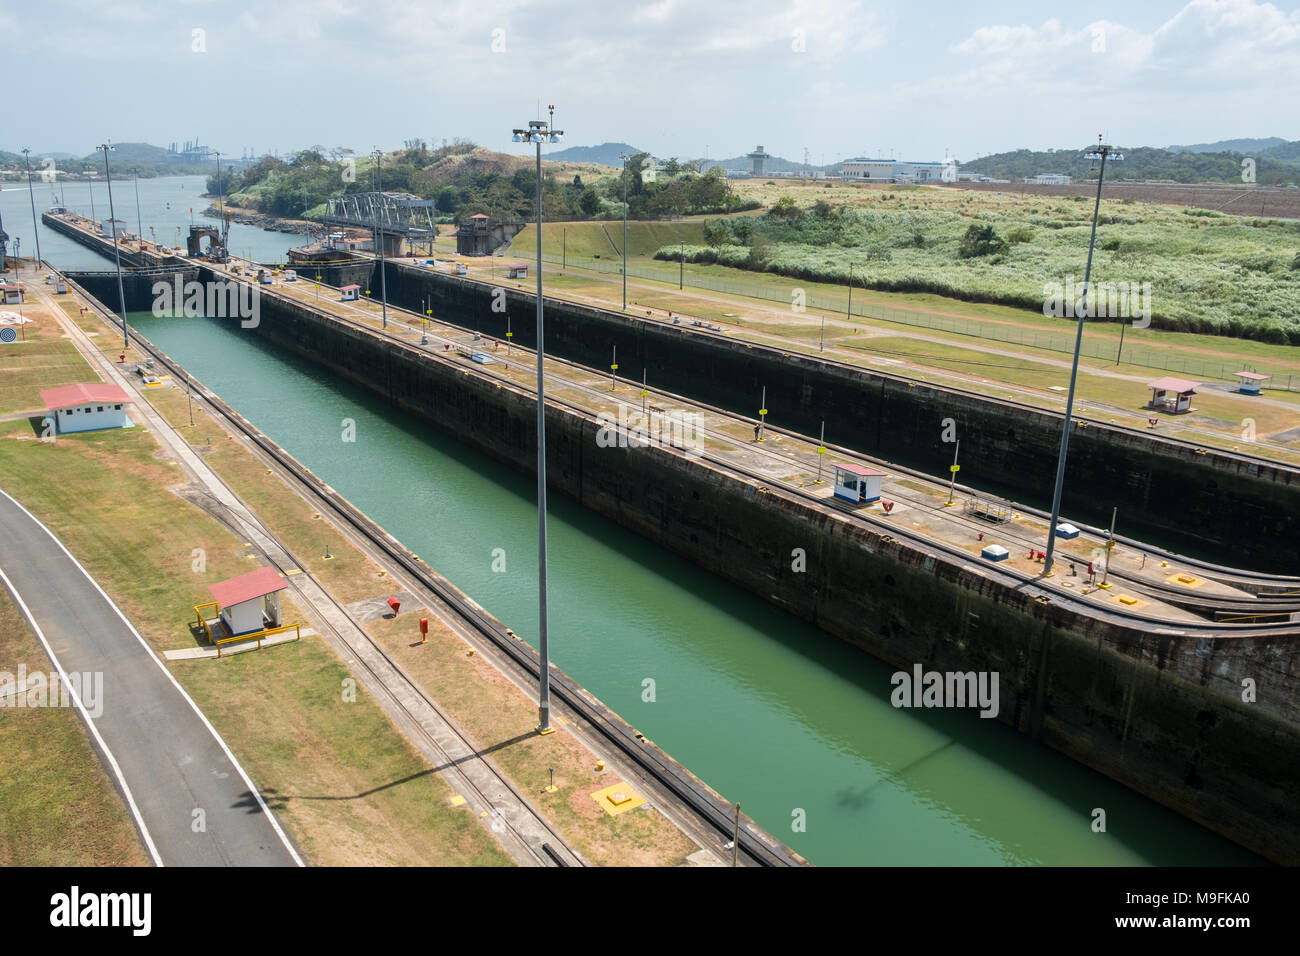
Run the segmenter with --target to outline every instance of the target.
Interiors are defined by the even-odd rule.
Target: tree
[[[800,214],[800,210],[792,197],[784,196],[771,208],[771,215],[776,218],[789,222],[796,220]]]
[[[583,189],[580,197],[579,204],[581,211],[588,216],[593,216],[597,214],[601,207],[601,202],[599,194],[595,188],[590,186]]]
[[[972,258],[999,254],[1005,251],[1007,243],[998,236],[992,227],[987,225],[983,226],[972,224],[965,233],[960,243],[958,253],[961,258]]]

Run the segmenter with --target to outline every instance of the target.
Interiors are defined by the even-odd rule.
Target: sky
[[[506,152],[523,152],[509,134],[551,103],[566,146],[623,141],[661,156],[730,158],[762,144],[769,153],[817,164],[865,154],[917,160],[966,159],[1009,149],[1080,148],[1098,137],[1127,148],[1270,136],[1300,140],[1300,7],[1243,0],[1039,2],[869,2],[865,0],[615,0],[441,0],[45,0],[0,6],[0,50],[8,94],[0,111],[0,149],[88,153],[103,140],[165,144],[197,138],[227,154],[285,152],[311,145],[393,149],[415,136],[435,144],[460,137]]]

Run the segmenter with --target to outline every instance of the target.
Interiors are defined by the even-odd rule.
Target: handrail
[[[221,648],[224,644],[242,642],[257,639],[258,649],[262,649],[262,642],[264,638],[292,630],[296,631],[295,641],[301,641],[301,622],[293,624],[284,625],[255,632],[223,638],[215,639],[219,659],[222,657]]]

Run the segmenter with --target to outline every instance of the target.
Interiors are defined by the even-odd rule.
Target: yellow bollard
[[[602,759],[598,759],[595,768],[597,772],[601,772],[605,770],[605,763]]]

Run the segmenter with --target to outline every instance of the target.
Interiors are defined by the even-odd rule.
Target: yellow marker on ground
[[[449,800],[450,805],[454,807],[458,807],[466,804],[466,799],[462,796],[458,794],[453,794]]]
[[[615,816],[641,806],[647,802],[645,798],[636,793],[625,783],[619,783],[594,792],[590,795],[609,815]]]

